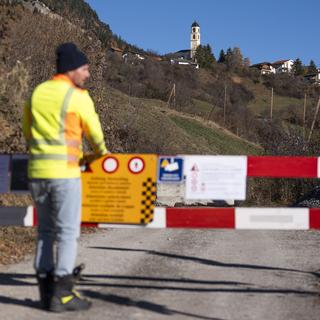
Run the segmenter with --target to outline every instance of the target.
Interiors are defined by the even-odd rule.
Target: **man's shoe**
[[[39,290],[40,299],[41,307],[47,311],[50,307],[51,300],[53,295],[54,287],[54,278],[53,271],[49,272],[37,272],[36,276],[37,278]]]
[[[63,277],[56,277],[54,284],[54,291],[49,310],[54,312],[77,311],[83,310],[87,310],[91,307],[92,303],[88,299],[84,298],[73,288],[74,284],[74,275],[68,275]]]

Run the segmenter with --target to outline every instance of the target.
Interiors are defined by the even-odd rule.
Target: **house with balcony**
[[[292,59],[289,59],[285,60],[281,60],[273,62],[272,65],[275,69],[275,73],[291,73],[293,68],[294,61]]]
[[[250,66],[250,68],[255,68],[259,70],[262,75],[273,74],[275,74],[275,69],[272,65],[272,63],[268,62],[263,62],[261,63],[255,64]]]
[[[318,69],[316,73],[308,74],[304,76],[305,79],[312,84],[319,86],[320,84],[320,69]]]

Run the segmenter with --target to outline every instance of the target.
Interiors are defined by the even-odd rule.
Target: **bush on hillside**
[[[275,93],[283,96],[287,96],[297,98],[303,98],[305,92],[308,86],[304,80],[300,77],[295,77],[290,74],[285,73],[281,74],[275,74],[265,75],[263,79],[264,85],[268,88],[274,88]]]

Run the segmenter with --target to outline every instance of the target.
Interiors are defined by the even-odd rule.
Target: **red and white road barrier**
[[[145,226],[137,225],[110,224],[92,223],[84,223],[83,226],[93,226],[101,228],[117,227],[126,228],[209,228],[261,230],[297,230],[320,229],[320,209],[298,208],[214,208],[204,207],[198,208],[194,207],[190,208],[183,207],[177,208],[161,208],[157,207],[154,212],[154,218],[153,222]],[[247,170],[247,177],[254,177],[295,178],[320,178],[320,157],[264,156],[246,156]],[[0,207],[0,226],[22,226],[29,227],[37,225],[37,219],[34,207],[31,206],[27,208],[16,207]]]
[[[200,228],[223,229],[258,230],[297,230],[320,229],[320,208],[228,208],[217,208],[199,207],[185,208],[181,207],[175,208],[169,208],[157,207],[155,209],[153,222],[145,226],[135,225],[110,224],[94,223],[84,223],[83,226],[91,226],[101,228]],[[31,206],[27,208],[0,208],[0,226],[10,225],[30,227],[37,225],[36,213],[34,207]]]

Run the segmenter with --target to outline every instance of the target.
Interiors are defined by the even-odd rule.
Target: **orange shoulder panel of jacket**
[[[74,83],[73,83],[69,77],[63,74],[57,74],[53,76],[52,80],[55,80],[67,82],[69,85],[75,87]]]
[[[67,82],[68,84],[81,92],[87,92],[87,90],[85,89],[83,89],[75,85],[72,81],[67,75],[63,74],[57,74],[53,76],[52,80],[55,80]]]

